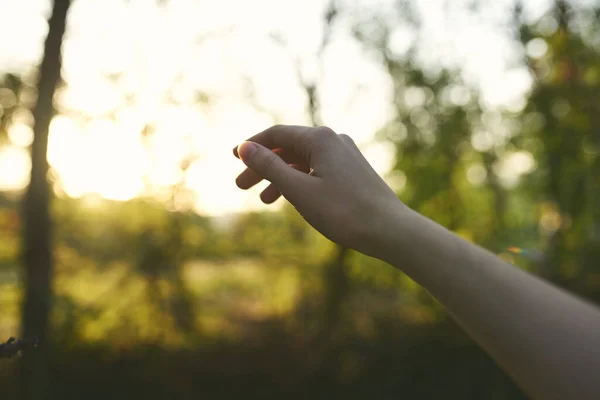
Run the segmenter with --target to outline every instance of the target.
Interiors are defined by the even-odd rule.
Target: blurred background
[[[435,300],[402,273],[378,261],[336,246],[312,230],[283,199],[268,208],[257,198],[265,183],[247,193],[236,188],[235,178],[244,168],[230,151],[244,139],[276,123],[327,126],[353,137],[375,168],[408,205],[506,260],[600,304],[600,23],[600,2],[589,0],[453,0],[218,0],[0,0],[0,340],[36,334],[41,340],[39,349],[19,359],[0,359],[0,398],[5,399],[224,399],[244,397],[303,399],[521,399],[525,398],[493,361],[460,330]]]

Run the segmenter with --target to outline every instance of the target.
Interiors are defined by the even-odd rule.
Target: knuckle
[[[324,126],[315,127],[306,137],[306,143],[315,146],[319,148],[325,147],[332,143],[332,139],[337,137],[337,134],[330,128]]]
[[[275,134],[283,128],[284,126],[280,124],[276,124],[269,127],[262,132],[264,134],[271,135]]]
[[[276,124],[269,127],[262,132],[264,134],[268,134],[270,135],[274,133],[281,129],[281,125]]]
[[[326,137],[333,137],[337,135],[335,131],[334,132],[331,128],[324,126],[318,126],[320,127],[316,127],[316,132],[320,135]]]
[[[343,143],[344,143],[353,149],[360,152],[360,151],[356,143],[355,142],[349,135],[345,134],[340,134],[339,136]]]
[[[353,144],[354,142],[354,140],[348,135],[343,133],[338,135],[342,140],[350,144]]]

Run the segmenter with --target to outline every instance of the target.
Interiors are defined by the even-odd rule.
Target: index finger
[[[277,148],[290,149],[301,155],[306,155],[310,151],[305,144],[308,135],[312,134],[315,128],[305,126],[289,125],[275,125],[253,136],[246,141],[248,141],[257,143],[272,150]],[[240,158],[236,146],[233,150],[235,157]]]

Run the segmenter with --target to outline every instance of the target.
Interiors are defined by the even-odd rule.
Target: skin
[[[324,127],[274,126],[252,137],[234,149],[234,155],[242,160],[248,168],[237,177],[237,185],[242,189],[249,189],[264,179],[272,182],[261,194],[262,201],[269,204],[284,196],[312,226],[332,241],[389,263],[407,274],[437,299],[481,347],[485,349],[532,399],[600,399],[600,311],[592,305],[556,287],[501,260],[493,254],[460,238],[441,226],[405,206],[370,165],[350,138]]]

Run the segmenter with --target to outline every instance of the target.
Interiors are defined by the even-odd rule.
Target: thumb
[[[281,189],[302,179],[307,175],[291,167],[274,152],[265,147],[253,142],[243,142],[237,149],[240,157],[245,164],[249,168],[261,177],[271,182],[276,186]]]

